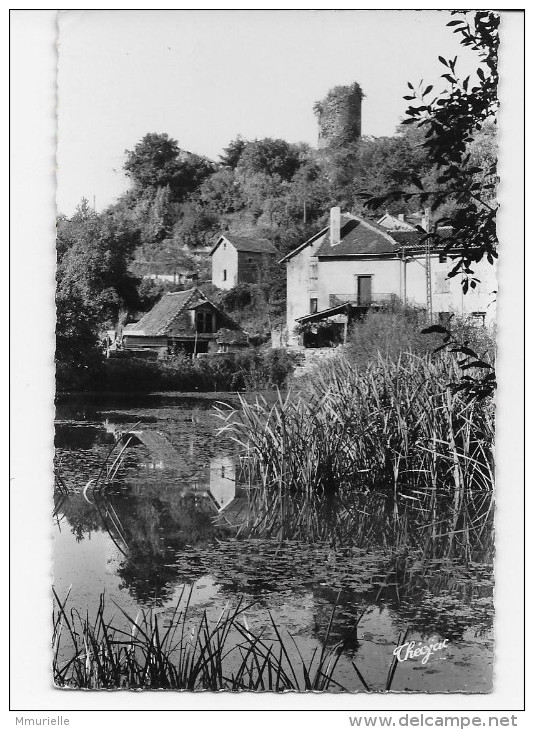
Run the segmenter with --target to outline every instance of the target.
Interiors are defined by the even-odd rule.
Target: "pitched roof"
[[[401,246],[413,250],[423,250],[425,247],[428,240],[425,236],[425,234],[417,230],[407,231],[393,230],[389,233]],[[452,227],[448,226],[438,227],[436,232],[440,238],[447,239],[452,233]],[[434,238],[432,240],[432,249],[440,248],[445,244],[445,240],[442,244]]]
[[[185,291],[164,294],[161,298],[150,311],[145,314],[140,321],[134,324],[128,332],[130,334],[134,333],[147,336],[164,336],[171,326],[174,320],[198,297],[205,298],[201,291],[196,287]]]
[[[154,337],[161,336],[178,336],[182,334],[195,334],[188,317],[184,317],[185,313],[202,305],[207,305],[218,312],[218,318],[219,326],[235,331],[244,332],[240,326],[227,314],[210,301],[199,288],[195,287],[186,291],[164,294],[150,311],[145,314],[139,322],[126,325],[123,331],[130,335]]]
[[[394,230],[411,231],[415,230],[415,225],[405,219],[401,219],[391,214],[386,212],[377,222],[377,224],[389,230]]]
[[[351,214],[341,214],[341,241],[333,246],[330,241],[329,226],[326,227],[281,259],[280,263],[287,261],[314,241],[317,245],[315,255],[322,258],[329,258],[351,256],[382,256],[395,255],[402,248],[419,249],[423,250],[425,246],[424,234],[417,230],[390,230],[380,225]],[[437,230],[440,236],[447,237],[451,229],[442,228]],[[432,249],[439,248],[434,239]]]
[[[210,254],[213,254],[216,249],[224,238],[234,246],[238,251],[249,252],[254,252],[270,254],[278,254],[277,250],[271,242],[264,238],[253,237],[236,235],[228,233],[223,233],[218,239]]]
[[[394,254],[398,248],[398,244],[392,237],[393,232],[352,215],[343,215],[341,223],[341,241],[335,245],[330,244],[329,230],[325,232],[323,239],[316,251],[316,255],[320,257],[331,256],[360,255]]]

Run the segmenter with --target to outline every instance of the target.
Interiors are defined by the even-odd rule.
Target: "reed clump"
[[[441,540],[453,545],[460,538],[469,554],[472,540],[491,524],[492,496],[494,481],[493,447],[494,437],[494,408],[491,400],[476,401],[448,386],[459,378],[458,364],[446,353],[439,357],[405,354],[394,360],[379,356],[364,369],[358,369],[342,357],[327,363],[312,376],[303,391],[282,397],[272,406],[259,397],[252,403],[242,396],[239,408],[219,407],[219,416],[224,422],[223,428],[240,444],[249,471],[251,503],[257,506],[256,524],[272,530],[283,522],[294,528],[305,521],[305,533],[314,538],[312,521],[315,507],[321,503],[321,514],[315,517],[324,521],[324,505],[337,499],[337,519],[344,516],[338,500],[345,505],[345,517],[351,510],[351,497],[380,494],[388,501],[388,513],[394,520],[397,543],[401,534]]]
[[[322,645],[305,659],[291,634],[283,635],[271,616],[269,627],[275,638],[265,638],[265,628],[253,633],[246,622],[246,606],[241,599],[233,608],[226,608],[216,620],[210,620],[205,611],[199,620],[192,620],[189,615],[190,592],[183,591],[172,615],[164,619],[151,611],[140,611],[134,620],[117,605],[121,625],[106,617],[105,602],[102,594],[95,619],[91,620],[74,609],[67,609],[68,595],[62,602],[54,591],[53,632],[53,673],[56,686],[68,688],[103,689],[150,689],[256,691],[349,691],[334,676],[344,649],[341,643],[331,645],[330,637],[335,607]],[[355,678],[361,676],[356,668]]]

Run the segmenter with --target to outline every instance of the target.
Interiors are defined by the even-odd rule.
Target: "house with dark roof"
[[[340,208],[331,208],[329,224],[282,259],[287,269],[287,341],[289,345],[314,344],[318,338],[308,337],[307,344],[298,331],[320,329],[319,323],[329,322],[342,334],[337,338],[343,340],[350,320],[364,315],[371,307],[383,307],[394,302],[413,305],[428,310],[434,321],[448,318],[452,313],[488,323],[495,318],[496,267],[484,262],[477,263],[477,276],[481,283],[464,295],[460,277],[449,278],[448,274],[453,265],[452,252],[443,251],[451,229],[437,229],[442,240],[431,244],[420,229],[406,226],[388,228],[352,214],[341,214]]]
[[[416,230],[416,226],[408,220],[405,214],[399,214],[397,217],[387,212],[377,221],[377,224],[389,230]],[[417,222],[421,225],[421,220]]]
[[[208,299],[199,288],[195,287],[186,291],[165,294],[138,322],[126,325],[122,334],[122,346],[124,351],[155,350],[161,355],[170,351],[179,350],[193,356],[202,353],[234,350],[248,345],[247,335],[231,318]]]
[[[252,236],[246,236],[223,233],[218,239],[210,254],[212,262],[212,283],[220,289],[230,289],[241,283],[256,283],[261,281],[262,271],[269,262],[274,260],[278,252],[271,242],[266,239]]]

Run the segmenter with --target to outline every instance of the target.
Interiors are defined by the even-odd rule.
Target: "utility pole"
[[[427,238],[425,242],[425,263],[426,285],[426,301],[427,315],[429,323],[432,324],[433,317],[432,306],[432,283],[431,260],[431,239]],[[423,223],[423,227],[428,235],[430,229],[430,208],[425,208]]]

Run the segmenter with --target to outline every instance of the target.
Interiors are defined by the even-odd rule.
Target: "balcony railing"
[[[399,298],[398,295],[390,293],[372,293],[370,297],[360,298],[357,293],[351,292],[353,293],[342,293],[330,294],[329,303],[330,307],[338,306],[345,303],[351,303],[361,307],[378,306],[383,306],[392,305],[399,302]]]

